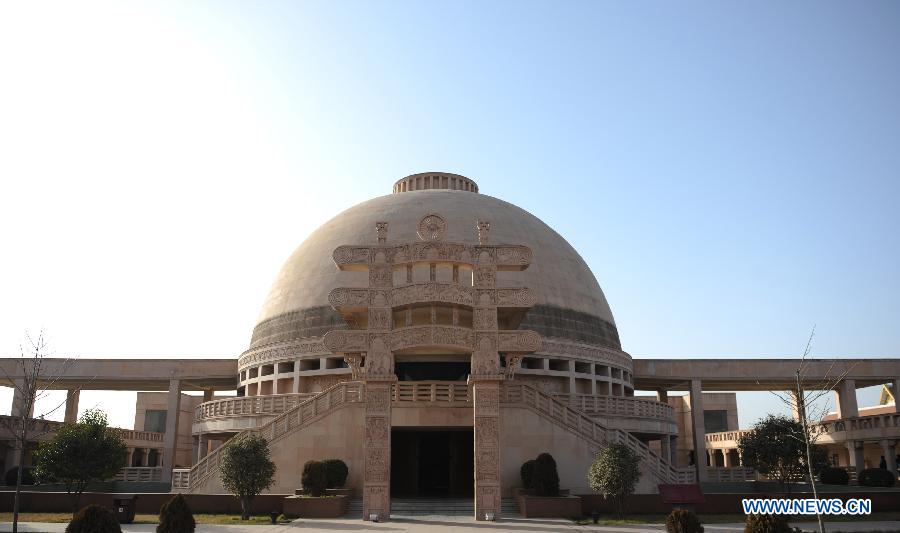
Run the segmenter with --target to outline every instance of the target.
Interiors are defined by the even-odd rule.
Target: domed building
[[[653,491],[659,482],[675,482],[692,473],[676,469],[668,460],[677,430],[670,406],[634,395],[632,358],[623,351],[610,307],[591,269],[564,238],[531,213],[502,200],[481,194],[474,180],[450,173],[422,173],[396,181],[392,193],[353,206],[322,225],[294,251],[280,271],[263,306],[247,351],[238,358],[239,398],[201,404],[194,420],[194,433],[220,442],[245,429],[266,435],[278,470],[274,493],[292,492],[298,486],[302,464],[311,459],[339,458],[349,465],[348,487],[362,496],[363,517],[389,516],[392,497],[474,498],[476,519],[500,515],[501,501],[520,485],[521,464],[546,451],[556,458],[562,487],[586,490],[586,471],[598,449],[610,442],[625,442],[643,457],[643,491]],[[191,469],[190,484],[192,492],[219,492],[214,450]]]

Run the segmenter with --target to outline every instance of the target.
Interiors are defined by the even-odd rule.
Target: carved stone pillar
[[[391,427],[391,391],[395,381],[393,355],[390,350],[390,332],[392,328],[392,315],[389,300],[389,292],[393,283],[393,271],[390,264],[376,260],[369,268],[370,305],[368,309],[368,350],[365,357],[364,378],[366,382],[366,397],[364,415],[364,437],[365,473],[363,492],[363,518],[368,521],[376,514],[379,521],[389,520],[390,514]],[[376,253],[377,258],[384,257]]]
[[[373,515],[377,515],[380,522],[390,518],[391,412],[391,388],[394,380],[366,380],[366,395],[364,417],[364,432],[365,475],[363,491],[363,520],[370,520]]]
[[[481,250],[478,256],[478,264],[474,270],[475,301],[473,311],[473,328],[475,332],[475,343],[472,358],[471,380],[474,398],[475,520],[485,520],[492,516],[499,519],[501,497],[500,474],[500,385],[503,377],[500,371],[498,347],[499,343],[497,313],[495,298],[496,267],[488,250]]]

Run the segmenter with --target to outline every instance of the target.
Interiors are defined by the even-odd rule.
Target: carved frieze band
[[[449,326],[432,326],[428,325],[402,328],[387,332],[375,332],[364,330],[334,330],[326,334],[324,338],[325,347],[333,353],[347,353],[368,352],[375,342],[383,343],[385,338],[391,352],[422,347],[448,347],[470,352],[476,349],[475,332],[468,328]],[[497,331],[495,338],[497,345],[486,349],[508,353],[529,353],[541,349],[541,336],[535,332],[528,330]]]
[[[332,353],[325,345],[322,338],[317,337],[262,346],[245,352],[238,358],[238,370],[242,371],[249,367],[266,363],[292,359],[299,355],[328,355]]]
[[[487,306],[525,308],[533,307],[536,302],[536,295],[527,288],[485,289],[436,282],[409,285],[390,289],[352,288],[335,288],[328,295],[329,302],[335,309],[348,308],[359,309],[369,307],[396,307],[419,303],[445,303],[472,307],[476,305]]]
[[[418,262],[435,261],[476,265],[494,265],[501,270],[520,270],[526,268],[532,260],[532,252],[529,247],[520,245],[475,245],[438,241],[428,241],[389,245],[356,246],[348,245],[337,247],[333,253],[333,260],[339,268],[349,268],[377,263],[384,263],[396,265]]]

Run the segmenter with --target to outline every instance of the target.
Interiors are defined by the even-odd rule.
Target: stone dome
[[[471,179],[449,173],[424,173],[403,178],[394,185],[394,194],[374,198],[347,209],[319,227],[296,249],[283,266],[270,291],[253,332],[251,349],[267,344],[323,335],[329,330],[346,327],[344,321],[328,303],[328,292],[337,287],[366,287],[366,273],[341,271],[333,263],[332,253],[339,245],[372,244],[376,242],[375,222],[389,222],[388,243],[418,241],[417,225],[424,216],[433,213],[446,219],[446,241],[477,244],[476,221],[480,219],[491,222],[490,242],[500,244],[525,244],[533,250],[533,262],[524,272],[498,273],[498,286],[527,286],[536,294],[538,304],[528,312],[519,328],[536,330],[540,335],[622,350],[612,313],[598,282],[583,259],[565,239],[534,215],[510,203],[477,192],[478,187]]]

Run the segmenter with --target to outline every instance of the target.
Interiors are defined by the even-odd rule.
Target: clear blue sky
[[[898,357],[900,352],[900,7],[899,2],[232,2],[3,4],[0,8],[0,113],[0,178],[3,184],[0,242],[4,253],[1,352],[15,355],[23,330],[47,327],[58,353],[82,355],[233,356],[245,349],[258,308],[281,262],[317,224],[356,202],[388,192],[394,179],[427,169],[456,172],[476,179],[483,192],[513,202],[539,216],[569,240],[591,266],[612,305],[624,348],[636,357],[767,357],[799,355],[815,323],[814,357]],[[743,425],[775,406],[770,400],[741,403]]]

